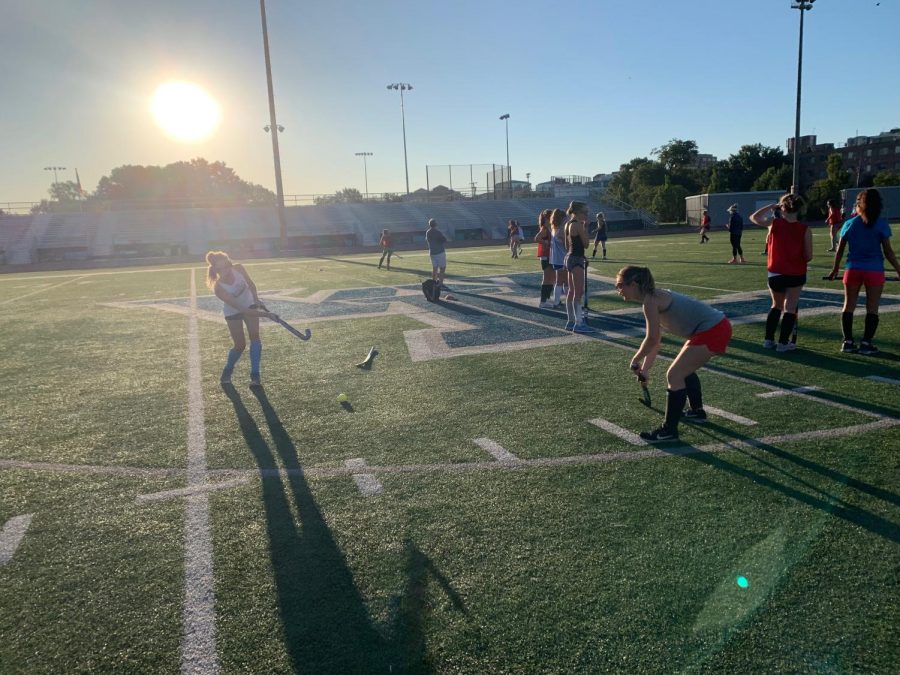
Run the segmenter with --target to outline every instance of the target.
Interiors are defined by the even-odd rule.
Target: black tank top
[[[585,253],[584,244],[580,236],[572,236],[571,229],[575,221],[574,221],[567,224],[567,233],[569,241],[569,245],[568,254],[571,256],[584,257]]]

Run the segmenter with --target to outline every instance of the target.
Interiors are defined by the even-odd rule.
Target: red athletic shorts
[[[845,269],[843,280],[843,285],[861,286],[859,285],[870,286],[883,286],[885,283],[885,275],[884,271],[849,269]]]
[[[727,318],[723,318],[720,322],[713,327],[695,334],[690,337],[688,343],[690,345],[705,345],[712,353],[725,353],[728,344],[732,336],[732,327]]]

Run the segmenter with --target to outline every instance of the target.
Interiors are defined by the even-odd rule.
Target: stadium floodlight
[[[512,189],[511,174],[509,154],[509,146],[508,123],[510,116],[509,114],[504,114],[499,117],[500,120],[505,121],[506,131],[506,154],[507,164],[506,177],[509,196],[512,197]]]
[[[54,177],[54,185],[58,184],[57,172],[66,170],[66,167],[56,166],[43,167],[45,171],[53,171]]]
[[[388,90],[399,90],[401,103],[401,112],[403,136],[404,159],[406,182],[406,194],[410,195],[409,187],[408,168],[405,123],[405,114],[403,94],[404,91],[411,91],[414,87],[408,83],[393,83],[386,86]]]
[[[283,253],[287,246],[287,225],[284,202],[284,195],[279,147],[278,142],[278,132],[283,131],[283,127],[279,126],[276,120],[274,96],[265,4],[265,0],[260,0],[260,7],[267,86],[270,123],[264,128],[266,132],[270,132],[271,138],[276,186],[277,212],[279,223],[279,235],[280,249]]]
[[[371,152],[356,152],[354,156],[362,156],[364,165],[365,187],[365,197],[367,200],[368,196],[367,173],[367,168],[366,161],[368,156],[372,156],[375,154]]]
[[[791,8],[800,10],[798,64],[796,106],[795,129],[793,153],[793,166],[791,194],[799,194],[799,148],[800,126],[801,96],[802,66],[804,22],[804,17],[805,11],[811,10],[816,0],[799,0],[791,3]]]

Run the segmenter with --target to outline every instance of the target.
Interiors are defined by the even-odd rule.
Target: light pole
[[[56,166],[43,167],[45,171],[53,171],[54,177],[54,185],[58,184],[57,172],[66,170],[66,167]]]
[[[804,15],[805,11],[811,10],[815,0],[799,0],[791,4],[791,8],[800,10],[799,44],[796,107],[795,129],[793,153],[793,173],[791,190],[792,194],[798,194],[799,190],[799,148],[800,126],[801,92]]]
[[[405,116],[403,92],[407,90],[412,90],[413,86],[408,83],[393,83],[386,86],[388,90],[400,90],[401,110],[403,137],[404,159],[406,182],[406,194],[410,195],[408,173],[407,152],[405,128]]]
[[[512,195],[511,173],[509,157],[509,143],[508,126],[509,114],[504,114],[499,117],[499,119],[505,121],[506,133],[506,148],[507,170],[507,184],[510,198]]]
[[[367,173],[367,164],[366,164],[368,156],[373,156],[374,153],[370,152],[357,152],[354,156],[362,156],[364,164],[365,188],[365,198],[368,198]]]
[[[265,5],[265,0],[260,0],[260,6],[268,95],[268,99],[270,118],[270,123],[264,127],[265,131],[270,132],[271,136],[276,184],[277,206],[277,213],[279,222],[280,246],[281,251],[284,252],[287,246],[287,228],[284,203],[284,196],[279,147],[277,134],[285,129],[276,123],[274,96],[268,38]]]

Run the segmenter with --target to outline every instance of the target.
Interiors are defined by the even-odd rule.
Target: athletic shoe
[[[789,343],[781,344],[783,343],[778,343],[776,346],[776,352],[781,353],[788,352],[786,351],[791,351],[791,348]]]
[[[568,321],[565,325],[565,330],[568,331],[572,331],[575,327],[575,323],[570,321]]]
[[[233,370],[232,368],[225,368],[222,372],[220,379],[220,384],[230,384]]]
[[[603,255],[602,258],[602,260],[607,260],[607,256],[605,255]]]
[[[552,309],[556,307],[551,301],[544,301],[539,303],[539,308],[544,309]]]
[[[786,347],[785,351],[795,351],[797,348],[797,344],[794,342],[790,342],[784,347]]]
[[[846,340],[842,343],[841,352],[846,353],[856,353],[860,350],[855,343],[851,340]]]
[[[251,373],[249,387],[261,387],[261,379],[259,373]]]
[[[737,262],[736,258],[733,258],[728,261],[728,264],[733,264],[737,263]]]
[[[682,418],[688,421],[701,424],[707,422],[707,415],[702,408],[696,410],[688,408],[682,413]]]
[[[662,426],[650,432],[640,432],[639,436],[643,439],[652,442],[658,442],[674,440],[678,440],[679,437],[677,431],[670,431],[666,426]]]
[[[831,247],[831,248],[825,250],[828,252],[834,252],[836,251],[835,247]]]
[[[585,323],[579,323],[573,327],[573,332],[581,334],[591,334],[596,333],[596,330]]]
[[[765,339],[763,343],[763,347],[766,349],[774,349],[776,346],[775,340]]]
[[[746,263],[745,257],[741,256],[739,262],[742,264]]]
[[[870,342],[862,341],[859,347],[859,353],[865,355],[876,355],[881,352],[875,345]]]
[[[764,251],[761,252],[760,255],[765,256],[769,255],[768,254],[768,252],[764,250]]]

